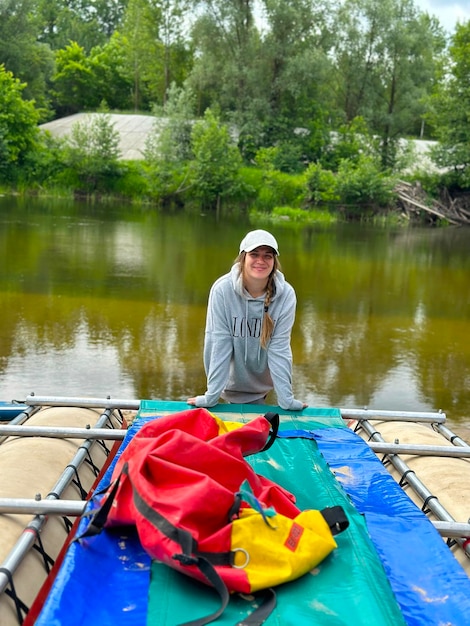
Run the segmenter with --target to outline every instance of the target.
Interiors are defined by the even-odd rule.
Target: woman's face
[[[251,251],[246,253],[244,267],[244,274],[246,279],[267,280],[273,269],[275,260],[275,254],[271,248],[267,246],[261,246]]]

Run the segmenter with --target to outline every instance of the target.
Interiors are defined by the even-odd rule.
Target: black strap
[[[133,484],[133,490],[134,504],[140,513],[161,532],[181,546],[182,554],[174,554],[172,558],[184,565],[195,565],[219,595],[221,603],[218,609],[209,615],[185,623],[180,626],[204,626],[215,620],[223,614],[229,602],[230,594],[223,580],[215,569],[215,565],[233,565],[233,555],[232,551],[216,553],[199,552],[196,541],[189,532],[176,527],[146,502],[138,492]],[[263,602],[260,606],[236,626],[261,626],[276,606],[276,597],[273,590],[265,590],[262,595]]]
[[[221,600],[221,604],[217,610],[211,614],[182,624],[181,626],[204,626],[215,620],[223,614],[229,602],[230,595],[225,584],[212,565],[205,559],[201,557],[198,557],[196,565],[209,582],[217,592]]]
[[[136,508],[141,514],[149,522],[162,533],[167,537],[178,544],[181,548],[184,556],[191,559],[197,550],[197,542],[188,531],[175,526],[145,501],[137,490],[134,484],[130,480],[133,491],[134,504]]]
[[[275,609],[277,601],[275,592],[271,587],[256,594],[254,594],[257,599],[261,599],[262,603],[257,609],[241,621],[236,624],[236,626],[261,626]]]
[[[336,535],[348,528],[349,524],[349,521],[342,506],[336,505],[338,506],[329,507],[325,508],[320,511],[328,525],[332,534],[332,535]]]
[[[91,516],[90,522],[86,529],[82,534],[75,537],[72,542],[77,541],[85,537],[94,536],[100,533],[103,529],[107,520],[108,515],[117,492],[120,482],[121,474],[114,482],[109,485],[106,491],[108,492],[106,497],[100,507],[90,513],[85,513],[83,517]],[[125,463],[122,474],[127,473],[127,465]]]
[[[273,444],[275,440],[278,433],[280,422],[279,414],[272,412],[267,412],[264,417],[269,421],[271,425],[271,429],[270,433],[269,438],[265,445],[261,451],[265,451],[269,449]]]
[[[12,572],[8,568],[0,567],[0,573],[4,574],[7,577],[10,587],[5,589],[5,594],[10,597],[13,601],[15,605],[16,614],[17,618],[19,624],[22,624],[30,608],[19,598],[15,589]]]

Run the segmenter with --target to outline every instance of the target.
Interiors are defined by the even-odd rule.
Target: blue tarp
[[[411,626],[437,625],[470,626],[470,580],[463,569],[426,516],[408,497],[365,442],[351,430],[334,428],[312,433],[322,454],[356,507],[365,517],[372,540],[376,548],[407,623]],[[290,433],[297,437],[299,432]]]

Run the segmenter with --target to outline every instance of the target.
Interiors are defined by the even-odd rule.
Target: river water
[[[292,342],[294,361],[294,389],[296,397],[312,406],[365,407],[393,410],[444,410],[450,423],[470,426],[470,230],[461,228],[385,228],[356,224],[302,228],[287,223],[274,226],[249,222],[247,215],[232,215],[218,220],[211,214],[166,213],[114,205],[95,206],[71,201],[2,197],[0,203],[0,400],[23,400],[31,391],[38,395],[82,396],[182,400],[205,390],[202,351],[207,295],[213,281],[229,269],[244,233],[253,228],[266,227],[278,238],[284,274],[297,291],[298,307]]]

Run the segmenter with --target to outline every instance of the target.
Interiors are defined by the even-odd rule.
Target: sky
[[[470,20],[470,0],[463,0],[459,2],[452,0],[415,0],[415,5],[422,10],[427,12],[431,15],[435,15],[439,20],[441,24],[448,32],[453,33],[456,25],[458,21],[463,22]]]

